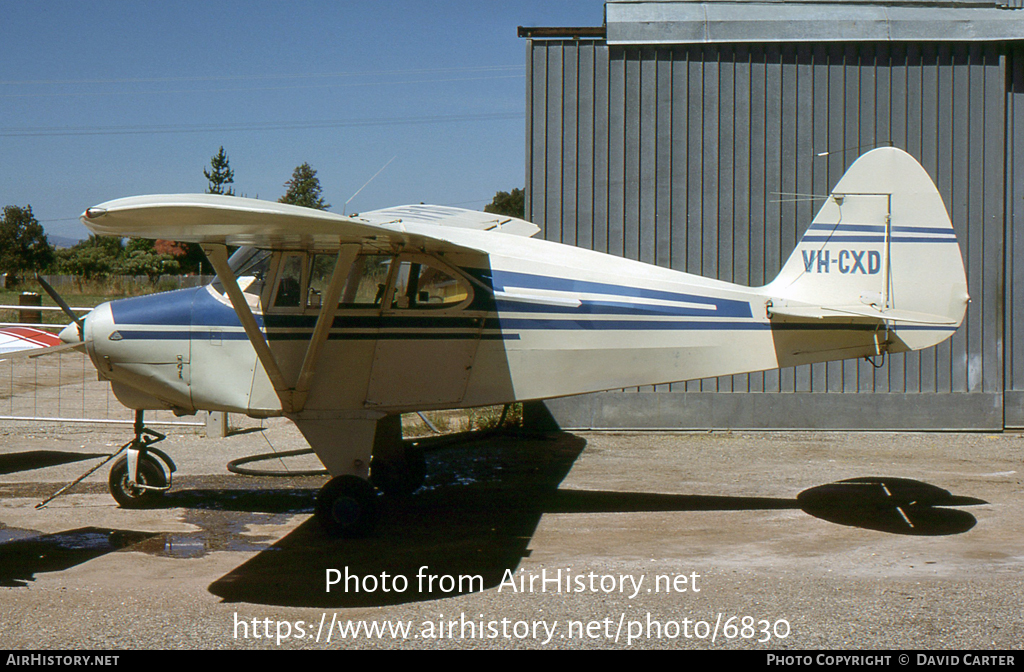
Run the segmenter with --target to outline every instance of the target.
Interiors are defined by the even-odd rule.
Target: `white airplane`
[[[959,246],[942,199],[926,171],[907,152],[880,147],[861,156],[836,185],[774,282],[754,289],[530,237],[539,229],[524,220],[445,207],[405,206],[347,216],[276,203],[217,195],[154,195],[113,200],[85,210],[81,220],[95,234],[201,243],[218,276],[210,286],[105,303],[61,333],[63,342],[83,346],[120,401],[137,412],[136,437],[112,472],[111,490],[123,507],[138,504],[166,489],[172,463],[143,436],[142,410],[224,411],[258,417],[285,416],[294,422],[333,477],[319,492],[315,514],[328,531],[343,536],[367,535],[376,523],[377,494],[415,489],[422,480],[422,463],[402,453],[400,414],[413,411],[483,406],[742,373],[831,360],[878,356],[929,347],[947,339],[961,324],[969,298]],[[228,258],[227,245],[243,246]]]

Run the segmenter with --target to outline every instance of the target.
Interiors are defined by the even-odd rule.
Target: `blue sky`
[[[86,208],[109,199],[148,193],[204,192],[207,184],[202,172],[222,144],[229,156],[238,194],[276,201],[295,167],[307,161],[318,173],[326,200],[340,213],[348,199],[390,160],[391,164],[346,207],[351,212],[420,201],[481,209],[497,191],[524,186],[525,41],[516,36],[517,26],[602,25],[604,0],[346,1],[94,1],[39,2],[0,0],[0,205],[30,205],[50,235],[80,238],[88,234],[76,218]]]

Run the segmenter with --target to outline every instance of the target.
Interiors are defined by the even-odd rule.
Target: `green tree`
[[[234,183],[233,177],[234,173],[229,164],[229,160],[222,145],[218,153],[211,158],[211,170],[204,169],[204,174],[208,181],[207,193],[214,194],[220,194],[232,196],[235,195],[232,187],[228,187],[225,191],[225,186]]]
[[[322,191],[319,180],[316,176],[317,171],[311,168],[308,163],[303,163],[293,171],[292,179],[285,183],[287,189],[286,194],[278,200],[282,203],[286,203],[323,210],[328,210],[331,206],[322,199]]]
[[[76,275],[83,279],[88,280],[98,277],[104,277],[112,273],[123,255],[124,247],[120,238],[113,237],[90,235],[88,239],[80,242],[70,249],[58,250],[56,267],[59,272]]]
[[[523,189],[513,189],[511,193],[501,191],[497,192],[491,203],[484,207],[484,212],[499,214],[524,219],[525,217],[525,193]]]
[[[33,215],[31,207],[5,206],[0,221],[0,272],[6,272],[16,278],[20,272],[42,270],[53,262],[54,252],[49,243],[42,227]]]

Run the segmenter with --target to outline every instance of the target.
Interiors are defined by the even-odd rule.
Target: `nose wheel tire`
[[[163,490],[155,490],[139,487],[139,485],[160,488],[167,488],[167,479],[163,469],[156,459],[144,453],[139,458],[137,485],[131,485],[129,481],[127,457],[120,457],[114,464],[110,472],[108,482],[110,493],[122,508],[131,509],[143,508],[153,505],[163,494]]]
[[[331,535],[346,538],[354,538],[367,536],[375,529],[378,516],[378,493],[369,482],[356,476],[342,475],[331,480],[321,489],[316,502],[316,518],[324,529]]]

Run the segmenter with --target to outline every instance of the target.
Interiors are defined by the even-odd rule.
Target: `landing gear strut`
[[[127,453],[115,461],[111,469],[108,481],[110,493],[122,508],[143,508],[151,505],[171,487],[171,476],[177,468],[167,454],[151,446],[165,439],[165,435],[144,426],[144,412],[138,409],[135,413],[134,430],[134,438],[121,449]]]

